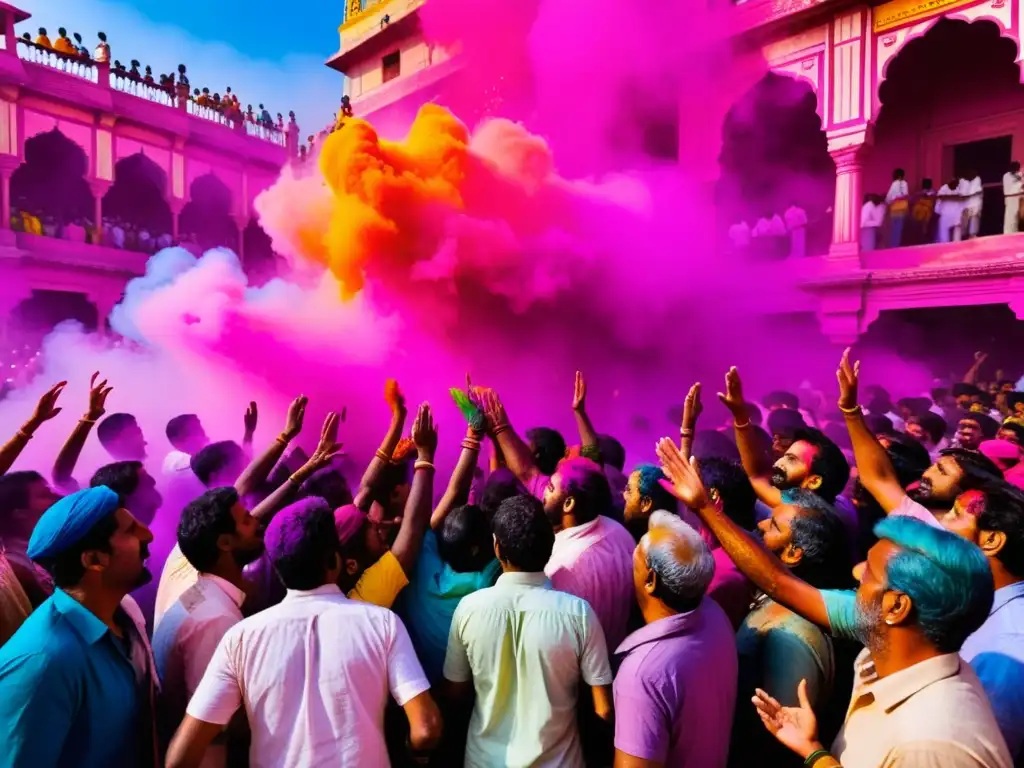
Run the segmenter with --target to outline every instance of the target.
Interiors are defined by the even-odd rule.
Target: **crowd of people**
[[[346,411],[327,413],[312,452],[293,447],[306,428],[306,397],[293,400],[279,434],[254,448],[261,421],[256,402],[244,409],[241,440],[211,441],[197,415],[181,414],[165,425],[170,452],[156,458],[134,415],[107,412],[113,387],[94,374],[83,414],[47,472],[14,467],[24,447],[72,398],[61,381],[43,395],[23,425],[0,450],[0,726],[5,734],[0,766],[291,766],[415,764],[485,766],[748,766],[1008,768],[1024,758],[1024,396],[1010,380],[981,383],[982,355],[958,384],[894,402],[882,387],[860,387],[860,366],[846,351],[837,368],[837,406],[812,408],[791,392],[770,392],[759,405],[746,399],[738,369],[729,369],[719,398],[732,417],[725,429],[700,428],[702,385],[694,383],[685,400],[678,437],[665,437],[630,470],[622,443],[597,431],[588,413],[586,380],[577,372],[570,403],[580,437],[575,446],[550,427],[517,432],[497,391],[469,383],[451,392],[467,424],[448,483],[436,486],[438,433],[429,404],[418,406],[407,435],[408,408],[396,382],[385,384],[390,426],[360,476],[340,446]],[[80,453],[93,432],[111,459],[81,488],[75,476]]]
[[[275,120],[262,103],[257,113],[250,104],[244,112],[237,97],[228,86],[223,97],[218,93],[210,94],[210,88],[195,88],[189,97],[190,82],[185,64],[179,64],[176,71],[154,76],[152,67],[134,59],[126,66],[118,59],[111,61],[109,44],[105,33],[99,31],[97,47],[92,52],[83,44],[81,35],[76,32],[69,37],[66,28],[59,28],[57,37],[52,41],[45,28],[40,27],[35,38],[28,32],[22,33],[22,40],[44,50],[79,60],[110,63],[112,72],[140,83],[164,90],[170,99],[178,99],[178,89],[198,106],[208,108],[231,120],[243,120],[270,130],[284,131],[285,125],[283,117],[279,112]],[[294,123],[294,112],[289,117]]]
[[[954,175],[936,191],[932,178],[922,178],[919,190],[911,193],[904,169],[894,169],[890,186],[885,196],[875,193],[865,193],[861,214],[860,246],[862,251],[921,244],[954,242],[979,237],[986,188],[1000,188],[1004,199],[1003,235],[1020,232],[1023,217],[1024,183],[1019,162],[1013,160],[1005,172],[1001,183],[985,183],[975,170],[969,169]]]
[[[730,248],[733,253],[741,255],[751,255],[757,258],[772,260],[790,258],[802,258],[808,254],[808,228],[831,219],[832,208],[828,208],[822,214],[811,219],[805,209],[794,201],[780,214],[769,209],[761,216],[752,220],[753,226],[744,219],[729,226],[728,235]]]
[[[120,217],[104,216],[101,228],[95,227],[92,221],[84,217],[62,218],[18,206],[12,212],[10,228],[14,231],[67,240],[73,242],[93,244],[145,253],[153,253],[176,244],[169,232],[152,233],[146,227]]]

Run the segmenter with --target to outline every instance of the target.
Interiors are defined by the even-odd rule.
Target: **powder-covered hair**
[[[649,531],[659,528],[670,530],[673,538],[647,538],[646,565],[657,574],[657,584],[653,595],[675,611],[688,612],[699,606],[715,573],[715,562],[707,544],[696,530],[674,514],[657,510],[649,519]],[[682,539],[692,557],[683,561],[679,556],[678,539]]]
[[[888,559],[885,571],[886,588],[907,594],[912,602],[917,623],[926,637],[940,653],[958,652],[966,638],[980,627],[988,616],[993,602],[994,586],[992,574],[986,558],[979,547],[957,535],[908,517],[890,516],[878,523],[873,531],[877,537],[891,542],[900,549]]]
[[[637,489],[641,497],[647,497],[651,499],[653,504],[652,509],[676,513],[678,509],[677,499],[662,486],[660,481],[667,479],[661,468],[653,464],[645,463],[636,467],[637,479]]]

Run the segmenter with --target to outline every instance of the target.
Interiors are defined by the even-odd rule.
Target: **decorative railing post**
[[[96,61],[97,73],[97,82],[101,87],[109,89],[111,86],[110,65],[110,61]]]

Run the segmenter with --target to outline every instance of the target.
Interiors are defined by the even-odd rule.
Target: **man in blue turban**
[[[144,565],[153,536],[124,506],[116,493],[104,486],[79,491],[56,502],[42,514],[29,539],[27,554],[51,574],[56,588],[0,650],[0,732],[5,734],[0,756],[0,768],[19,766],[74,766],[81,768],[156,765],[153,719],[154,666],[141,612],[128,593],[152,578]]]

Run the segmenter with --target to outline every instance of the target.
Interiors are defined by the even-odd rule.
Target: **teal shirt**
[[[0,742],[0,768],[52,767],[99,768],[138,766],[139,696],[134,668],[122,644],[96,616],[59,588],[32,613],[0,651]]]
[[[821,590],[820,594],[824,602],[831,632],[834,637],[850,640],[857,640],[856,625],[857,621],[856,592],[852,590]]]
[[[427,531],[413,575],[398,601],[395,610],[403,619],[428,679],[432,685],[441,680],[451,624],[456,608],[463,597],[484,588],[493,586],[501,572],[500,564],[493,559],[482,571],[459,573],[441,559],[434,531]]]

